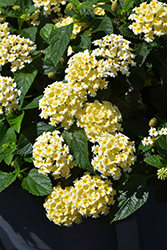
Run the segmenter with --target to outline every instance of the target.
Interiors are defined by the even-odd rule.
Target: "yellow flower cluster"
[[[93,10],[96,15],[103,16],[105,15],[105,10],[100,7],[95,7],[98,5],[103,5],[106,3],[104,2],[100,2],[95,5],[93,5],[94,9],[95,10]]]
[[[21,91],[16,88],[16,84],[12,78],[10,77],[6,77],[0,76],[0,114],[3,114],[3,109],[6,114],[7,114],[14,110],[18,108],[19,99],[20,94],[21,96]]]
[[[129,71],[129,65],[134,66],[137,64],[132,59],[136,56],[130,52],[133,50],[129,46],[131,42],[125,39],[121,35],[111,34],[112,35],[107,35],[101,39],[96,40],[92,43],[96,46],[98,46],[98,48],[94,50],[93,49],[92,55],[100,57],[102,57],[103,58],[98,61],[98,65],[97,69],[98,75],[102,77],[106,77],[110,76],[113,77],[117,76],[117,75],[119,71],[127,76],[129,76],[130,72]]]
[[[70,58],[68,62],[68,66],[65,71],[67,73],[65,77],[65,78],[72,89],[74,89],[80,95],[84,90],[87,91],[90,96],[95,96],[98,89],[100,88],[102,89],[107,87],[108,82],[103,79],[99,76],[98,71],[96,67],[98,62],[95,57],[94,55],[90,55],[88,50],[83,51],[85,52],[80,52],[74,55]]]
[[[74,119],[76,112],[81,108],[83,104],[82,104],[86,99],[87,98],[83,95],[79,96],[78,93],[72,90],[69,85],[62,82],[55,82],[46,88],[45,88],[43,97],[39,102],[39,107],[42,111],[40,115],[41,118],[45,118],[46,119],[50,117],[50,125],[55,126],[61,122],[61,126],[65,127],[67,129],[73,124],[75,120]]]
[[[78,212],[84,216],[91,216],[95,218],[99,217],[99,215],[107,215],[109,211],[109,207],[111,204],[114,205],[114,201],[113,196],[115,195],[115,191],[112,187],[112,183],[108,180],[102,180],[100,176],[95,176],[91,177],[89,173],[85,173],[85,175],[81,177],[80,181],[77,178],[74,182],[74,189],[72,197],[72,199],[75,205],[78,209]]]
[[[25,63],[30,63],[32,60],[29,54],[36,49],[36,45],[32,45],[34,44],[30,39],[18,36],[14,35],[10,35],[8,25],[8,23],[4,22],[6,23],[0,24],[0,66],[2,66],[9,62],[11,63],[11,71],[14,72],[19,69],[23,68]]]
[[[136,13],[129,15],[129,19],[134,21],[130,26],[129,24],[129,29],[131,29],[135,35],[141,34],[144,33],[144,40],[147,42],[151,42],[155,39],[155,35],[157,36],[161,36],[167,34],[167,4],[165,3],[160,2],[156,0],[154,0],[149,3],[145,2],[141,3],[139,7],[135,7],[132,11]]]
[[[92,150],[94,157],[91,162],[91,163],[95,170],[99,171],[103,177],[112,176],[114,180],[116,180],[120,179],[121,175],[121,168],[125,171],[126,171],[130,172],[131,170],[130,166],[133,164],[136,158],[134,155],[135,149],[134,144],[128,140],[129,138],[124,135],[120,133],[118,133],[114,135],[109,134],[99,137],[97,140],[98,145],[93,145]]]
[[[55,24],[58,28],[68,25],[72,23],[74,23],[73,30],[72,34],[71,39],[75,39],[78,33],[80,33],[80,32],[85,25],[85,24],[80,22],[76,22],[72,17],[67,16],[65,17],[61,17],[58,19],[56,19],[52,20],[56,23]]]
[[[111,104],[110,102],[104,101],[101,103],[97,100],[96,100],[92,103],[86,103],[84,109],[80,110],[77,117],[77,126],[79,127],[83,127],[85,130],[87,137],[91,142],[95,142],[97,139],[97,137],[107,133],[115,134],[115,132],[121,130],[121,124],[119,123],[122,119],[121,113],[120,112],[117,107],[117,106]]]
[[[80,223],[82,218],[81,214],[79,214],[77,209],[76,209],[75,205],[72,200],[73,188],[71,187],[65,187],[65,189],[61,188],[61,186],[59,185],[55,187],[54,186],[52,192],[47,198],[43,206],[46,210],[46,215],[48,218],[48,219],[52,221],[56,224],[60,226],[62,225],[70,227],[73,223],[79,224]]]
[[[36,168],[38,168],[39,173],[46,174],[47,174],[51,173],[54,177],[56,179],[63,177],[68,178],[70,175],[70,169],[74,167],[72,154],[71,156],[69,153],[69,148],[65,143],[64,145],[64,140],[59,131],[53,131],[55,132],[50,132],[44,133],[36,139],[36,141],[33,146],[33,152],[34,164]]]
[[[47,217],[56,224],[59,225],[71,226],[73,223],[77,223],[77,224],[81,222],[82,217],[92,216],[93,218],[97,218],[100,214],[104,215],[108,214],[109,210],[109,205],[114,204],[114,200],[113,197],[115,193],[114,189],[112,187],[112,183],[107,180],[103,181],[100,177],[96,176],[91,177],[89,173],[85,173],[79,181],[78,179],[74,181],[74,186],[64,188],[63,190],[60,186],[54,187],[52,192],[47,198],[44,204],[47,213]]]
[[[167,168],[163,168],[165,167],[162,168],[157,171],[157,173],[158,179],[163,180],[163,181],[167,179]]]
[[[56,12],[56,13],[61,11],[61,5],[65,5],[66,3],[66,1],[64,0],[33,0],[34,4],[34,5],[36,8],[40,8],[43,7],[44,16],[45,14],[46,16],[51,14],[52,11]]]

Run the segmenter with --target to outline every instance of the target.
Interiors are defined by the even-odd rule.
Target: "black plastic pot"
[[[167,226],[167,204],[159,204],[155,202],[151,196],[146,204],[136,212],[128,218],[108,227],[100,224],[94,220],[89,218],[85,219],[80,225],[73,226],[69,228],[56,226],[56,225],[48,220],[45,215],[45,209],[37,203],[28,192],[20,188],[16,189],[9,188],[0,194],[0,250],[67,250],[120,250],[167,250],[167,238],[166,234]]]

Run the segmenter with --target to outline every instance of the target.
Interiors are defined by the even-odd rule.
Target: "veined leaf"
[[[15,144],[15,146],[11,148],[9,147],[6,149],[5,150],[3,153],[3,159],[7,165],[10,165],[14,156],[14,154],[13,154],[15,150],[16,146]]]
[[[113,27],[112,22],[110,18],[106,16],[104,16],[104,17],[97,28],[91,33],[94,33],[99,31],[103,31],[107,34],[112,34],[113,32]]]
[[[73,29],[73,23],[70,24],[62,27],[61,27],[52,31],[49,40],[50,38],[51,53],[50,57],[54,64],[56,66],[60,59],[63,55],[68,45],[69,44]]]
[[[167,135],[162,135],[157,141],[158,146],[167,151]]]
[[[77,0],[68,0],[68,2],[72,3],[76,8],[79,4],[80,6],[80,2]]]
[[[24,117],[24,111],[21,111],[17,114],[11,113],[7,116],[7,120],[10,125],[16,132],[20,133],[21,125],[22,121]]]
[[[69,131],[65,130],[64,130],[62,134],[63,138],[64,138],[73,154],[75,161],[76,165],[81,168],[89,171],[93,173],[95,173],[93,168],[90,163],[89,156],[87,140],[86,135],[84,130]]]
[[[114,217],[111,222],[111,223],[115,221],[121,220],[126,218],[131,214],[141,207],[147,201],[149,194],[148,190],[146,185],[145,176],[139,175],[135,175],[137,176],[131,176],[131,178],[125,182],[123,186],[122,185],[118,187],[117,199],[118,201],[118,211],[112,216]],[[112,210],[111,208],[111,212],[112,214]]]
[[[36,38],[37,31],[38,31],[37,27],[31,27],[23,29],[20,31],[21,36],[27,38],[28,38],[32,41],[35,42]]]
[[[144,159],[144,163],[145,162],[150,165],[155,167],[160,168],[164,166],[164,159],[159,155],[151,155],[147,157]]]
[[[18,0],[14,2],[16,3],[15,4],[21,7],[19,8],[22,9],[23,9],[24,6],[31,6],[32,4],[31,0]],[[2,0],[2,1],[3,1],[4,0]],[[14,0],[12,0],[12,1],[13,1]]]
[[[147,57],[152,49],[150,45],[146,42],[144,41],[140,43],[135,45],[134,51],[137,56],[136,55],[135,61],[136,61],[138,66],[142,66],[142,65],[145,61]]]
[[[86,1],[82,3],[80,3],[80,4],[77,8],[78,12],[79,11],[82,9],[86,9],[93,10],[94,8],[91,2],[87,1]]]
[[[146,145],[145,147],[141,141],[138,147],[138,152],[136,152],[140,154],[139,150],[140,151],[142,151],[142,153],[143,153],[151,149],[152,147],[152,145]]]
[[[133,7],[134,1],[132,0],[127,0],[124,2],[123,9],[124,11],[128,11],[129,9]]]
[[[23,156],[25,156],[31,154],[33,149],[33,144],[35,143],[35,139],[44,132],[51,131],[55,130],[55,127],[53,127],[43,122],[37,122],[39,123],[35,124],[24,130],[23,131],[20,136],[19,138],[17,147],[15,152],[20,155]]]
[[[24,99],[25,96],[33,82],[38,72],[35,68],[29,65],[25,65],[27,66],[23,69],[19,71],[17,71],[14,75],[14,79],[16,82],[18,87],[21,91],[20,103],[20,107],[22,106]]]
[[[37,108],[39,107],[39,100],[44,96],[42,95],[39,96],[35,98],[34,99],[34,100],[24,107],[23,106],[23,110],[25,110]]]
[[[39,173],[37,169],[33,168],[35,169],[31,169],[27,176],[27,177],[24,178],[21,185],[22,185],[22,187],[34,195],[41,196],[47,195],[51,193],[52,191],[52,184],[49,177],[45,175]]]
[[[91,38],[88,32],[84,32],[81,36],[81,42],[80,46],[84,49],[86,49],[90,50],[91,48]]]
[[[0,0],[0,7],[14,6],[16,4],[16,0]]]
[[[0,172],[0,192],[1,192],[16,180],[17,174],[16,172],[9,173],[1,171]]]
[[[45,41],[49,44],[50,42],[50,38],[49,40],[50,35],[53,30],[57,29],[57,28],[54,24],[48,23],[43,27],[42,27],[40,31],[40,35],[43,39]]]

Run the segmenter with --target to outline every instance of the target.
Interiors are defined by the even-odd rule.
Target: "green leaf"
[[[128,11],[129,9],[133,7],[134,1],[132,0],[126,0],[124,3],[123,9],[124,11]]]
[[[51,34],[53,30],[57,29],[57,26],[53,25],[55,24],[48,23],[43,27],[42,27],[40,31],[40,35],[43,39],[45,41],[49,44],[50,42],[50,38],[49,40],[50,34]]]
[[[13,154],[15,150],[16,146],[16,145],[12,148],[9,147],[6,149],[5,150],[3,153],[3,159],[7,165],[10,165],[14,156],[14,154]]]
[[[160,168],[164,166],[163,162],[163,158],[161,156],[157,155],[151,155],[147,157],[144,159],[144,163],[145,162],[150,165],[155,167]]]
[[[17,139],[14,129],[10,127],[7,131],[3,139],[4,142],[7,143],[8,146],[12,147],[12,145],[15,145],[17,141]]]
[[[69,0],[67,1],[73,4],[73,5],[77,7],[79,4],[80,6],[80,2],[77,0]]]
[[[0,172],[0,192],[1,192],[16,180],[17,175],[18,174],[14,172],[10,173],[5,172],[1,171]]]
[[[20,136],[19,138],[17,147],[15,153],[21,155],[21,156],[25,156],[31,154],[32,154],[33,146],[34,142],[35,144],[35,139],[44,132],[50,131],[54,131],[55,129],[55,127],[53,127],[43,122],[37,122],[39,123],[35,124],[24,130],[23,131]]]
[[[8,125],[7,122],[3,121],[4,122],[0,122],[0,132],[1,130],[0,135],[0,144],[1,146],[1,141],[2,141],[5,135],[5,134],[9,127],[6,125]]]
[[[32,41],[35,42],[36,38],[37,31],[38,31],[37,27],[31,27],[23,29],[20,31],[21,36],[27,38],[28,38]]]
[[[27,162],[32,163],[33,161],[33,157],[24,157],[24,160]]]
[[[81,168],[89,171],[93,173],[95,173],[93,168],[90,163],[89,156],[88,145],[86,135],[84,130],[69,131],[65,130],[64,130],[62,134],[63,137],[67,143],[74,157],[76,165]]]
[[[121,34],[122,35],[125,37],[136,39],[137,39],[137,37],[128,27],[129,24],[124,24],[118,27]]]
[[[56,128],[46,123],[42,122],[38,122],[36,125],[37,136],[41,135],[44,131],[45,132],[51,131],[51,132],[55,130],[56,130]]]
[[[7,120],[11,127],[18,133],[20,133],[21,125],[24,115],[24,111],[21,111],[17,114],[11,113],[7,116]]]
[[[31,169],[27,176],[27,177],[24,178],[21,185],[22,185],[22,187],[34,195],[41,196],[47,195],[51,193],[52,191],[52,184],[49,177],[45,175],[39,173],[37,169]]]
[[[82,3],[80,3],[80,4],[77,8],[78,12],[79,11],[82,9],[86,9],[93,10],[94,8],[91,2],[86,1]]]
[[[16,72],[14,75],[14,79],[17,84],[19,90],[20,89],[21,91],[20,103],[20,107],[22,106],[24,99],[25,96],[32,84],[38,72],[35,68],[29,65],[25,65],[27,66],[25,68],[21,70]]]
[[[14,6],[16,4],[16,0],[0,0],[0,7]]]
[[[114,218],[112,219],[111,223],[115,221],[121,220],[126,218],[131,214],[141,207],[147,201],[149,194],[148,190],[146,185],[145,176],[139,175],[134,175],[136,176],[131,176],[124,184],[118,187],[117,197],[118,203],[118,211],[114,214]]]
[[[69,44],[73,29],[73,23],[70,24],[65,26],[64,26],[52,31],[50,36],[51,54],[51,59],[53,62],[55,66],[56,66],[60,59],[63,55],[68,45]]]
[[[140,43],[135,45],[134,51],[137,56],[135,59],[136,62],[138,66],[142,66],[142,65],[145,61],[147,57],[152,49],[150,45],[146,42],[145,43],[144,41]]]
[[[157,145],[163,149],[167,151],[167,135],[162,135],[157,141]]]
[[[153,147],[150,145],[146,145],[145,147],[141,141],[138,147],[138,150],[141,151],[143,152],[141,153],[143,153],[151,149]]]
[[[21,7],[19,8],[22,9],[23,9],[24,6],[31,6],[32,4],[31,0],[18,0],[14,2],[16,3],[15,4]],[[2,0],[2,1],[3,1],[4,0]],[[12,0],[12,1],[13,1],[14,0]]]
[[[24,107],[23,106],[23,110],[25,110],[37,108],[39,107],[39,100],[44,96],[42,95],[39,96],[35,98],[34,99],[34,100],[29,103],[29,104]]]
[[[3,139],[0,144],[0,152],[1,154],[0,159],[0,163],[3,159],[8,166],[10,164],[12,160],[14,155],[13,154],[14,150],[15,152],[17,139],[14,129],[10,127],[7,131],[3,138]]]
[[[100,1],[96,2],[100,4],[97,4],[95,8],[98,7],[104,9],[112,14],[114,15],[112,16],[115,16],[115,12],[111,10],[111,5],[109,4],[102,5],[98,2]]]
[[[17,156],[14,160],[14,167],[18,174],[19,170],[20,172],[21,164],[21,160],[19,156]]]
[[[43,63],[44,74],[47,75],[51,72],[55,74],[59,74],[60,73],[64,70],[65,66],[60,60],[57,65],[56,67],[53,62],[50,58],[45,59],[47,58],[45,56]]]
[[[82,49],[83,47],[84,51],[86,49],[90,50],[91,48],[91,36],[89,35],[89,31],[85,32],[81,35],[81,44],[80,45]]]
[[[92,33],[98,32],[99,31],[103,31],[107,34],[112,34],[113,32],[113,27],[112,22],[110,18],[106,16],[104,16],[97,29],[95,29]]]

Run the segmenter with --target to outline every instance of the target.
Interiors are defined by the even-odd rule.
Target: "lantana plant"
[[[43,197],[43,204],[47,218],[57,225],[69,226],[80,223],[84,217],[92,217],[104,224],[108,224],[124,219],[141,207],[147,201],[151,187],[156,185],[155,198],[158,202],[167,201],[167,97],[167,77],[166,73],[167,63],[167,3],[155,0],[148,1],[138,0],[106,0],[102,2],[98,0],[83,1],[75,0],[0,0],[0,153],[0,192],[7,188],[20,186],[33,195]]]

